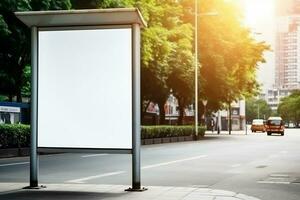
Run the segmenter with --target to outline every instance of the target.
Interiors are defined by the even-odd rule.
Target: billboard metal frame
[[[146,26],[146,25],[138,9],[132,8],[128,9],[107,9],[89,10],[67,11],[47,11],[25,12],[19,12],[15,13],[18,18],[28,26],[31,28],[31,67],[32,71],[31,82],[31,138],[30,161],[30,184],[28,188],[40,188],[38,182],[38,173],[39,167],[38,152],[54,152],[91,153],[105,153],[128,154],[132,154],[132,187],[126,191],[142,191],[146,189],[141,187],[141,168],[140,157],[141,131],[140,127],[141,123],[140,114],[140,28]],[[39,57],[38,52],[38,30],[81,30],[115,28],[131,28],[132,34],[132,108],[132,149],[111,149],[107,148],[103,149],[99,148],[54,148],[42,147],[38,148],[37,140],[38,134],[38,61]],[[52,19],[57,17],[57,25],[55,25]],[[118,20],[126,18],[126,23],[122,21],[118,23]],[[77,22],[76,16],[83,16]],[[123,17],[118,19],[118,14]],[[96,16],[99,17],[103,17],[96,20]],[[96,23],[93,21],[99,21]]]

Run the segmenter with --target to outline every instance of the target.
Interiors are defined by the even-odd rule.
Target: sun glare
[[[254,24],[257,23],[257,22],[266,20],[268,18],[272,18],[274,17],[275,7],[275,1],[273,0],[241,0],[244,6],[245,22],[247,24],[250,26],[256,25]]]

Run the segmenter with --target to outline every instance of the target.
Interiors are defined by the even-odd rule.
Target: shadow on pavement
[[[223,140],[221,141],[226,140],[232,140],[232,137],[227,137],[223,135],[217,135],[213,134],[215,135],[210,134],[206,134],[205,137],[204,137],[200,140],[199,141],[205,140],[203,141],[214,140]]]
[[[86,192],[66,191],[45,191],[39,190],[37,191],[18,191],[4,194],[0,194],[0,199],[7,200],[57,200],[61,199],[62,200],[83,200],[81,199],[89,200],[102,199],[118,197],[124,196],[127,194],[125,193],[104,193]]]

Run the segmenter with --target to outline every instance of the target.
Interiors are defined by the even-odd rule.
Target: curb
[[[123,191],[130,186],[123,185],[85,184],[46,184],[46,188],[38,190],[26,189],[20,189],[27,185],[26,183],[0,183],[0,198],[15,200],[25,197],[28,199],[31,195],[34,197],[39,196],[43,196],[49,199],[73,199],[80,191],[81,198],[89,200],[89,197],[93,197],[90,199],[95,199],[95,197],[99,197],[99,199],[113,199],[117,200],[130,199],[135,200],[146,199],[161,200],[159,199],[170,200],[174,200],[175,197],[178,200],[193,200],[198,199],[221,200],[260,200],[260,199],[247,195],[225,190],[219,190],[207,188],[185,187],[156,186],[149,186],[147,191],[141,192],[129,192]]]

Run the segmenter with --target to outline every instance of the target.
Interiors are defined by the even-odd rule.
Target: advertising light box
[[[53,148],[81,148],[112,149],[132,149],[132,31],[130,27],[112,28],[107,27],[103,28],[61,29],[50,28],[43,28],[38,31],[38,112],[37,120],[38,138],[38,147]]]

